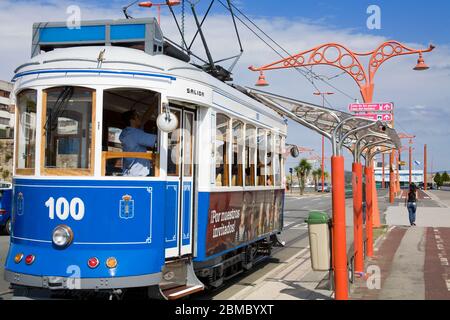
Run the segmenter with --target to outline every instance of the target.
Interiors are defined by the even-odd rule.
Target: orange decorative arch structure
[[[419,54],[418,62],[414,70],[425,70],[429,67],[425,64],[422,53],[426,52],[430,52],[435,48],[432,44],[426,49],[418,50],[412,49],[394,40],[390,40],[381,44],[374,50],[370,52],[359,53],[355,52],[340,44],[334,43],[327,43],[314,48],[260,67],[249,66],[250,71],[260,71],[260,78],[257,85],[267,85],[263,71],[279,69],[294,68],[317,65],[330,65],[341,69],[351,76],[358,85],[364,102],[368,103],[372,102],[374,87],[374,80],[375,74],[379,67],[386,61],[394,57],[404,55]],[[369,57],[369,61],[367,71],[360,61],[360,57]]]

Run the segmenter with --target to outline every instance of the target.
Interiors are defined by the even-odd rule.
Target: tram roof
[[[279,113],[250,96],[238,86],[228,84],[217,79],[190,63],[163,54],[152,55],[137,49],[114,46],[83,46],[77,47],[59,48],[36,55],[16,69],[13,82],[25,77],[27,81],[16,83],[16,91],[23,83],[28,86],[29,80],[45,79],[39,76],[51,71],[53,80],[56,75],[67,79],[71,74],[65,74],[66,70],[77,70],[86,71],[86,75],[96,76],[106,70],[117,70],[121,72],[135,72],[161,75],[167,78],[180,78],[207,86],[212,90],[237,101],[247,108],[251,108],[257,113],[267,115],[268,119],[275,120],[278,128],[285,128],[286,125]],[[285,133],[285,129],[280,130]]]
[[[324,107],[298,100],[251,88],[245,88],[248,94],[278,113],[314,131],[332,140],[332,137],[335,129],[341,121],[346,120],[341,130],[343,136],[355,129],[363,127],[375,122],[374,120],[358,117],[348,113],[330,108]],[[378,126],[363,130],[353,134],[349,134],[348,138],[344,141],[343,146],[352,150],[355,142],[360,139],[364,142],[364,145],[370,145],[375,144],[386,149],[399,149],[401,146],[401,142],[396,130],[390,127],[386,123],[380,122],[378,123],[384,126],[384,131],[380,130]]]
[[[131,48],[111,46],[81,46],[77,47],[59,48],[34,56],[27,62],[16,68],[15,73],[45,68],[59,68],[63,67],[67,68],[72,66],[80,68],[98,68],[100,63],[103,68],[117,69],[115,68],[132,69],[142,71],[154,71],[172,73],[172,71],[186,70],[195,71],[196,74],[205,73],[200,69],[184,61],[165,55],[150,55],[141,50]]]

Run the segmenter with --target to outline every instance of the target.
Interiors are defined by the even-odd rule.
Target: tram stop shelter
[[[345,200],[345,180],[343,148],[348,149],[353,156],[352,173],[354,235],[354,268],[356,273],[363,273],[364,267],[363,211],[363,180],[361,158],[365,159],[366,229],[366,256],[373,256],[373,226],[379,227],[380,223],[373,167],[373,159],[376,154],[382,153],[401,148],[401,142],[397,132],[386,123],[355,116],[345,112],[293,99],[251,88],[242,88],[246,93],[283,116],[308,128],[329,139],[332,143],[333,155],[331,160],[332,182],[332,248],[333,274],[335,293],[335,299],[348,299],[348,265],[346,239]],[[392,166],[389,171],[393,172]]]

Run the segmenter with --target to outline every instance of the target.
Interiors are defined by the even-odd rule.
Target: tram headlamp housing
[[[69,227],[65,225],[59,225],[53,230],[52,237],[53,244],[58,247],[62,248],[66,247],[70,245],[73,239],[73,233],[70,227]]]

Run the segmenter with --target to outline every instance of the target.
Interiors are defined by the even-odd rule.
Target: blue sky
[[[325,42],[339,42],[357,51],[372,50],[383,41],[394,39],[416,48],[426,48],[431,41],[438,49],[424,57],[432,69],[422,73],[411,71],[417,60],[417,56],[402,57],[388,62],[377,72],[374,101],[394,101],[396,108],[396,127],[399,131],[417,135],[414,155],[415,159],[421,160],[423,156],[423,144],[428,143],[429,161],[435,170],[450,170],[450,125],[450,7],[450,1],[439,0],[419,1],[405,1],[325,0],[315,1],[291,0],[280,1],[270,0],[234,0],[233,2],[274,38],[291,52],[297,52],[314,47]],[[31,40],[31,27],[33,22],[52,21],[64,21],[67,17],[66,9],[70,5],[80,5],[83,20],[122,18],[121,7],[132,0],[95,1],[91,0],[56,0],[34,1],[0,0],[0,41],[3,45],[0,51],[0,79],[11,80],[14,68],[29,59]],[[234,70],[234,78],[239,85],[253,86],[258,76],[247,69],[249,65],[263,65],[279,58],[238,23],[245,49],[244,55]],[[223,16],[224,10],[217,3],[204,28],[215,59],[226,57],[237,53],[238,49],[230,18]],[[314,89],[309,82],[292,70],[267,72],[266,76],[271,84],[268,91],[319,104],[321,100],[313,95]],[[289,129],[288,141],[320,151],[320,137],[301,126],[292,125]],[[360,98],[357,86],[349,77],[344,75],[332,80],[332,84],[354,98]],[[369,5],[378,5],[381,10],[381,30],[369,30],[365,23],[369,16],[366,12]],[[179,37],[167,11],[163,10],[162,28],[165,35],[175,40]],[[337,109],[346,110],[348,103],[353,102],[348,96],[337,93],[329,98],[330,104]],[[133,6],[130,11],[134,17],[156,16],[156,9],[143,9]],[[337,68],[315,67],[314,72],[331,77],[341,72]],[[318,81],[320,91],[335,91]],[[209,5],[209,0],[200,0],[200,8]],[[327,155],[331,151],[327,143]],[[347,158],[347,165],[352,162]]]
[[[441,43],[450,41],[449,33],[450,29],[450,1],[440,0],[420,1],[412,0],[367,1],[363,0],[319,1],[276,1],[254,0],[246,0],[240,2],[245,11],[257,15],[268,15],[272,13],[293,18],[305,18],[310,20],[333,25],[338,28],[350,28],[358,32],[366,32],[367,7],[371,5],[377,5],[381,8],[382,18],[382,29],[372,32],[396,39],[409,42],[425,42],[432,41]]]

